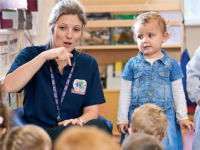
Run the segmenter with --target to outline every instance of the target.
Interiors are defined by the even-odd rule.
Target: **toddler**
[[[23,127],[15,127],[10,130],[3,135],[0,141],[0,144],[1,150],[51,150],[52,144],[51,145],[51,140],[49,136],[44,129],[35,125],[27,125]]]
[[[136,18],[135,23],[133,29],[134,35],[138,44],[139,52],[137,56],[130,59],[126,65],[124,71],[123,71],[119,102],[117,121],[117,124],[119,132],[125,134],[131,119],[132,114],[134,109],[146,103],[152,103],[161,107],[164,113],[168,120],[168,127],[166,133],[166,138],[162,142],[166,150],[173,150],[171,149],[182,150],[183,149],[182,136],[180,128],[184,129],[186,128],[190,130],[194,129],[194,124],[188,119],[187,112],[186,102],[182,84],[182,79],[183,75],[180,67],[177,61],[171,57],[161,48],[162,44],[168,39],[167,25],[165,19],[155,12],[146,12],[141,14]],[[176,112],[173,106],[173,102],[175,104]]]

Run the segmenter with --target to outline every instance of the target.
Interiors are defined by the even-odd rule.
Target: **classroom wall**
[[[200,25],[198,26],[186,26],[185,29],[185,48],[189,49],[188,50],[188,54],[189,53],[191,59],[193,57],[194,53],[196,50],[200,45]]]
[[[47,22],[52,9],[55,5],[56,4],[56,0],[39,0],[42,1],[41,6],[42,4],[42,9],[39,11],[41,11],[40,14],[42,15],[41,19],[42,17],[41,21],[40,32],[38,36],[39,44],[45,44],[47,43],[48,31]]]

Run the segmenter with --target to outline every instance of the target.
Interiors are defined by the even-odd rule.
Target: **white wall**
[[[46,44],[47,42],[48,32],[47,22],[52,9],[55,5],[56,4],[56,0],[39,0],[42,1],[41,6],[40,12],[41,16],[40,23],[41,21],[40,26],[40,32],[38,37],[39,39],[39,44]]]
[[[198,26],[186,26],[185,29],[186,32],[185,33],[186,38],[184,39],[186,39],[185,43],[185,47],[188,49],[188,53],[189,53],[191,59],[193,57],[194,53],[196,50],[200,45],[200,25]]]

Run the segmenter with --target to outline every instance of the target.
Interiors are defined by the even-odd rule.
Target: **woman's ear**
[[[164,32],[163,37],[163,43],[167,41],[168,39],[169,33],[168,32]]]

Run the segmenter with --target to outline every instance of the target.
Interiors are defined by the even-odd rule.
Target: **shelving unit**
[[[112,14],[134,14],[146,11],[169,12],[182,12],[183,8],[182,0],[147,0],[149,1],[143,0],[126,0],[120,1],[122,0],[92,0],[94,1],[88,0],[80,0],[85,8],[86,13],[104,13],[108,12]],[[117,61],[121,61],[125,63],[129,59],[137,55],[139,51],[137,45],[99,45],[95,46],[89,46],[75,47],[78,49],[82,49],[83,52],[93,56],[97,61],[100,67],[101,65],[105,66],[109,64],[113,64]],[[104,89],[104,93],[106,100],[106,104],[100,105],[100,114],[112,121],[113,125],[113,131],[114,135],[119,135],[116,125],[116,121],[118,104],[119,93],[120,89]],[[163,45],[162,47],[168,54],[170,56],[174,58],[179,62],[182,53],[184,49],[184,28],[182,19],[168,19],[169,26],[181,26],[181,44],[177,45]],[[111,28],[116,27],[130,27],[134,24],[134,20],[95,20],[93,21],[88,21],[86,27],[87,28],[100,28],[107,27]]]

